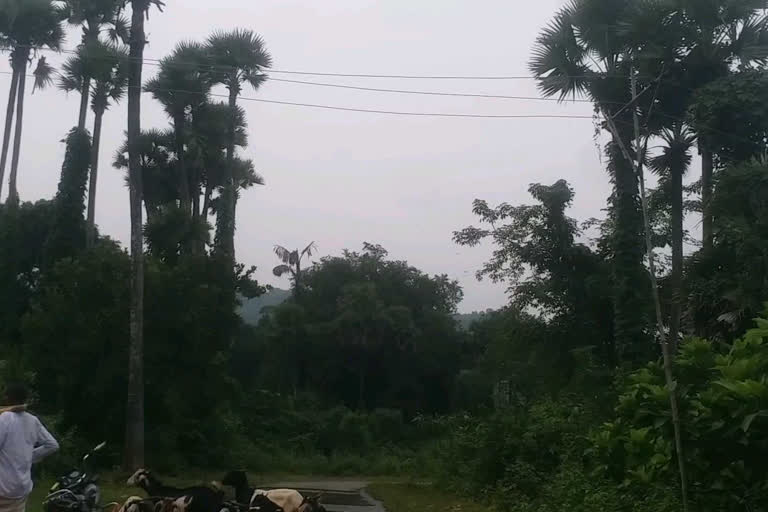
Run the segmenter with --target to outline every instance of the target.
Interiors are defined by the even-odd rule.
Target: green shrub
[[[705,340],[693,339],[683,344],[675,362],[684,450],[693,499],[700,511],[768,510],[768,466],[763,455],[768,447],[768,320],[759,318],[756,327],[729,346],[715,345]],[[665,482],[677,482],[677,465],[672,442],[673,434],[668,402],[668,391],[665,385],[661,365],[653,363],[629,376],[624,384],[616,409],[616,420],[606,424],[592,435],[593,447],[587,452],[594,460],[597,473],[612,479],[625,488],[644,489]]]

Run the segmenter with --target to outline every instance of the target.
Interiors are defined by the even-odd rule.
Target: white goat
[[[256,489],[250,501],[253,502],[253,497],[260,495],[265,495],[270,500],[282,508],[284,512],[298,512],[304,501],[303,496],[297,491],[293,489],[278,489],[266,490]]]

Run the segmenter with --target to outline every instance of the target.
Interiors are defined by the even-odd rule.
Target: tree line
[[[14,65],[0,173],[14,135],[8,200],[0,206],[0,355],[15,376],[34,382],[40,408],[72,444],[108,439],[125,448],[125,466],[144,465],[144,444],[151,462],[223,465],[235,460],[258,466],[291,452],[290,461],[313,460],[323,469],[341,453],[364,471],[382,460],[382,470],[423,472],[459,491],[488,497],[506,510],[553,510],[585,503],[577,494],[593,497],[593,510],[759,509],[762,466],[750,456],[761,448],[767,394],[764,382],[764,319],[753,329],[768,294],[767,176],[768,112],[768,21],[765,1],[574,0],[557,12],[535,42],[529,66],[543,94],[566,100],[578,94],[593,101],[611,193],[602,220],[572,218],[567,213],[577,191],[566,181],[530,185],[531,203],[491,205],[479,198],[471,206],[479,224],[455,231],[455,243],[472,247],[490,241],[495,251],[477,275],[507,285],[510,303],[462,328],[454,318],[462,288],[447,276],[429,276],[374,243],[311,263],[313,242],[299,251],[276,245],[274,274],[291,278],[291,298],[265,312],[257,326],[245,326],[236,313],[241,300],[266,290],[235,257],[233,241],[239,193],[263,182],[253,163],[237,155],[247,145],[247,122],[237,100],[244,87],[260,87],[272,62],[264,41],[248,29],[214,34],[206,41],[179,44],[150,81],[142,80],[144,23],[162,2],[7,0],[0,10],[0,35]],[[82,94],[76,123],[68,135],[57,195],[51,200],[21,202],[16,189],[28,57],[38,55],[33,88],[54,84],[53,71],[35,48],[58,48],[65,21],[84,27],[81,44],[59,73],[59,87]],[[125,94],[128,98],[128,132],[112,164],[125,172],[131,200],[130,253],[97,230],[95,215],[100,124]],[[169,129],[141,128],[141,90],[164,106]],[[702,237],[694,240],[683,221],[701,216]],[[209,93],[218,85],[228,89],[228,102],[215,102]],[[654,189],[644,189],[648,172],[657,177]],[[86,130],[88,105],[93,113],[92,133]],[[702,168],[690,168],[698,152]]]

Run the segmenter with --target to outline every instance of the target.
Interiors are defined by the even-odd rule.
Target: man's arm
[[[35,447],[33,451],[32,463],[38,462],[47,456],[55,452],[59,449],[59,444],[38,419],[37,422],[37,439]]]
[[[6,440],[8,429],[8,421],[9,414],[0,414],[0,450],[2,450]]]

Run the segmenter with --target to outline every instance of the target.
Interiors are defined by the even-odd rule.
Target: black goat
[[[265,494],[255,494],[256,489],[249,486],[246,473],[241,470],[234,470],[228,472],[222,479],[221,484],[227,486],[234,488],[236,502],[241,509],[262,512],[283,512],[283,509]],[[231,507],[227,510],[233,511],[237,507]]]
[[[248,483],[246,473],[241,470],[233,470],[225,474],[221,481],[222,485],[228,486],[233,488],[235,492],[235,499],[237,503],[248,505],[251,501],[255,488],[251,488]]]
[[[174,498],[189,498],[185,501],[180,502],[177,500],[177,506],[183,506],[185,510],[193,512],[207,512],[218,511],[223,503],[224,493],[222,489],[216,489],[206,486],[193,486],[184,488],[180,488],[164,485],[149,471],[145,469],[140,469],[133,474],[127,481],[128,485],[140,487],[151,497]]]

